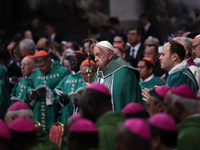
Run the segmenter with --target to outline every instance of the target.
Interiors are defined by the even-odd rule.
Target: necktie
[[[132,56],[132,58],[135,58],[134,53],[135,49],[132,48],[130,51],[130,56]]]

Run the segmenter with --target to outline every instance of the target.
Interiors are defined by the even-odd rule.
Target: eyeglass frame
[[[197,44],[191,47],[194,49],[194,51],[199,44],[200,46],[200,43]]]

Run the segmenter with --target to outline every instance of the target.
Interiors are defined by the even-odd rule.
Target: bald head
[[[193,41],[192,47],[195,53],[197,58],[200,58],[200,44],[199,46],[200,42],[200,34],[196,36]]]
[[[28,57],[24,57],[21,62],[21,71],[23,75],[28,77],[31,76],[31,75],[35,69],[35,64],[33,60],[34,59],[32,59]]]
[[[37,49],[44,50],[45,48],[47,39],[45,38],[40,38],[37,42],[36,47]]]

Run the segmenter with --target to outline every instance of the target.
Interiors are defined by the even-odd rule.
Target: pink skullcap
[[[1,118],[0,121],[0,137],[2,138],[9,139],[10,141],[11,137],[10,131],[8,127]]]
[[[79,113],[72,115],[71,118],[73,121],[76,121],[82,118],[81,114]]]
[[[13,121],[9,124],[9,129],[16,132],[31,132],[36,131],[36,128],[33,122],[34,121],[32,121],[29,119],[25,117],[22,117],[18,118]]]
[[[177,125],[173,118],[169,115],[166,113],[158,113],[154,115],[148,119],[148,122],[152,125],[156,127],[164,130],[175,131],[177,130]]]
[[[98,130],[94,123],[91,121],[90,120],[81,118],[81,119],[78,120],[73,123],[69,129],[70,132],[98,132]]]
[[[147,139],[151,139],[151,130],[149,126],[145,120],[144,119],[136,118],[133,118],[125,120],[124,124],[127,129],[131,132],[141,137],[142,138]]]
[[[14,103],[6,110],[9,111],[13,111],[17,110],[26,109],[31,110],[31,109],[26,103],[19,101],[18,101]]]
[[[193,90],[186,84],[181,84],[183,85],[176,86],[170,89],[170,92],[177,95],[185,98],[196,99],[196,96]]]
[[[34,56],[34,58],[39,57],[47,56],[48,54],[46,51],[42,50],[38,51]]]
[[[160,97],[165,98],[165,97],[167,93],[170,89],[172,87],[164,85],[162,86],[160,86],[156,88],[155,87],[155,91]]]
[[[140,104],[135,102],[131,102],[125,106],[122,111],[124,114],[132,114],[140,112],[145,110],[145,108]]]
[[[111,95],[108,89],[104,84],[97,83],[94,83],[90,84],[87,88],[87,89],[91,89],[105,94],[109,96],[111,96]]]

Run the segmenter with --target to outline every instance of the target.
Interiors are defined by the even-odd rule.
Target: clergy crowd
[[[6,46],[2,46],[0,50],[0,87],[0,147],[4,150],[36,150],[40,149],[45,150],[54,150],[58,149],[67,150],[87,150],[91,149],[108,150],[163,150],[167,149],[192,150],[196,150],[200,149],[200,105],[199,101],[200,95],[200,34],[191,33],[180,37],[176,37],[162,44],[161,40],[154,34],[144,35],[148,33],[138,28],[131,28],[127,34],[120,32],[113,34],[111,42],[106,39],[86,39],[81,46],[73,41],[67,41],[57,42],[55,38],[56,34],[53,32],[49,39],[42,37],[35,43],[31,35],[24,37],[18,41],[12,40]],[[50,134],[53,125],[58,122],[63,125],[64,130],[59,144],[52,140]],[[146,29],[150,27],[148,23]]]

